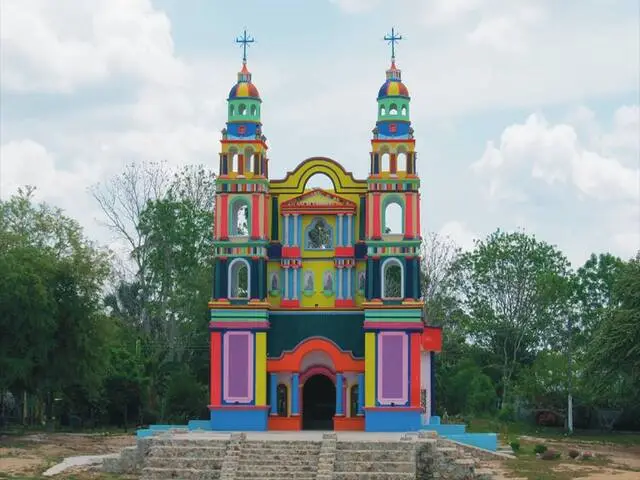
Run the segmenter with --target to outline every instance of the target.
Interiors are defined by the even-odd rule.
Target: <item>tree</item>
[[[499,230],[481,241],[477,241],[474,250],[460,255],[453,264],[453,275],[458,299],[467,317],[467,335],[473,343],[499,357],[502,386],[502,405],[506,405],[513,378],[521,362],[554,342],[554,333],[559,331],[567,315],[567,302],[570,292],[570,277],[569,264],[564,255],[554,247],[522,232],[506,233]]]
[[[35,394],[46,403],[47,411],[50,413],[54,394],[65,396],[65,392],[83,390],[86,394],[86,400],[99,389],[106,366],[103,354],[105,324],[100,302],[101,291],[109,272],[109,255],[86,239],[78,223],[64,215],[62,211],[43,203],[36,205],[33,200],[34,188],[24,188],[6,202],[0,202],[0,264],[3,274],[0,278],[0,367],[4,381],[0,388],[12,388]]]
[[[637,404],[637,400],[640,396],[640,251],[636,257],[623,265],[613,287],[612,298],[613,306],[605,316],[588,346],[587,362],[587,370],[592,380],[591,384],[596,391],[619,400],[618,404],[630,401]]]
[[[131,162],[121,174],[110,179],[106,183],[94,185],[90,190],[101,209],[105,217],[104,224],[115,234],[117,238],[125,243],[129,257],[133,262],[134,272],[129,271],[127,276],[135,278],[139,285],[141,305],[139,323],[145,331],[150,332],[149,320],[146,307],[148,296],[146,281],[148,265],[148,252],[146,238],[140,227],[140,217],[148,202],[161,198],[167,191],[169,180],[169,176],[166,166],[161,163],[140,163]]]

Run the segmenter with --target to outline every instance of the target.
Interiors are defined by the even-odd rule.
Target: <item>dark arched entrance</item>
[[[333,416],[335,415],[336,403],[336,389],[331,379],[326,376],[321,374],[310,376],[304,383],[303,389],[302,428],[305,430],[333,430]]]

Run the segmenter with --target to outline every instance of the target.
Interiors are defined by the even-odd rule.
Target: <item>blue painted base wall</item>
[[[421,424],[421,411],[413,411],[399,410],[395,411],[390,409],[386,410],[365,410],[365,431],[370,432],[400,432],[417,431],[423,428]]]
[[[496,451],[498,446],[497,433],[466,433],[466,424],[440,424],[440,417],[431,417],[428,424],[422,425],[421,430],[434,431],[441,436],[450,440],[491,451]]]
[[[210,409],[210,430],[219,431],[267,431],[268,408],[257,408],[255,409]]]

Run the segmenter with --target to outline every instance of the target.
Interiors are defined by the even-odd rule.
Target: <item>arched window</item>
[[[390,154],[387,152],[385,152],[380,155],[380,171],[383,172],[389,172],[390,170]]]
[[[288,390],[285,384],[280,383],[277,387],[277,404],[276,411],[278,416],[285,417],[288,415]]]
[[[234,299],[249,299],[250,272],[250,268],[248,263],[245,259],[237,258],[230,263],[229,268],[229,298]]]
[[[230,221],[230,235],[235,236],[245,236],[249,235],[250,216],[249,203],[243,198],[238,198],[232,203]]]
[[[229,107],[229,115],[232,116],[233,116],[235,111],[234,106],[232,103]]]
[[[252,171],[251,166],[252,168],[253,149],[251,148],[246,148],[244,152],[244,172],[247,173]]]
[[[323,173],[319,172],[310,176],[305,183],[304,190],[320,189],[327,190],[335,190],[335,186],[333,182],[330,177]]]
[[[244,104],[240,104],[238,108],[238,114],[241,115],[245,115],[246,113],[246,105]]]
[[[380,108],[380,116],[385,116],[386,112],[384,105],[381,105]]]
[[[350,386],[350,416],[352,417],[356,417],[358,412],[359,405],[358,400],[358,386],[357,384]]]
[[[384,299],[402,299],[404,296],[404,284],[403,265],[397,258],[390,258],[383,263],[382,270],[382,295]]]
[[[313,271],[309,270],[307,270],[304,274],[304,280],[303,289],[305,293],[313,293],[314,291],[314,276]]]
[[[332,249],[333,245],[333,231],[331,227],[324,218],[315,218],[307,228],[306,231],[306,249],[319,250]]]
[[[251,114],[252,116],[256,116],[257,112],[257,108],[256,105],[252,105],[251,108]]]
[[[406,105],[402,105],[401,110],[401,114],[402,116],[406,116],[407,114],[407,107]]]
[[[392,199],[385,204],[384,215],[384,234],[402,234],[404,229],[403,230],[404,217],[401,203],[397,199]]]
[[[397,155],[397,162],[398,170],[401,171],[407,172],[408,170],[408,163],[407,165],[408,154],[405,152],[399,152]]]
[[[236,151],[234,150],[230,150],[228,154],[228,167],[230,172],[234,172],[237,173],[238,171],[238,155]]]
[[[389,107],[389,115],[397,115],[398,113],[398,108],[396,104],[391,104]]]

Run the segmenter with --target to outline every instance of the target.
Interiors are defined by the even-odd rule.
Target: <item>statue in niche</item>
[[[271,291],[277,291],[278,289],[278,282],[279,278],[278,274],[274,272],[271,276]]]
[[[305,273],[304,286],[304,290],[307,291],[312,292],[314,289],[314,285],[313,272],[311,271],[306,271]]]
[[[324,282],[324,290],[327,291],[333,291],[333,277],[331,272],[327,272],[325,273]]]
[[[365,291],[366,273],[364,272],[359,272],[358,275],[358,290],[363,292]]]

